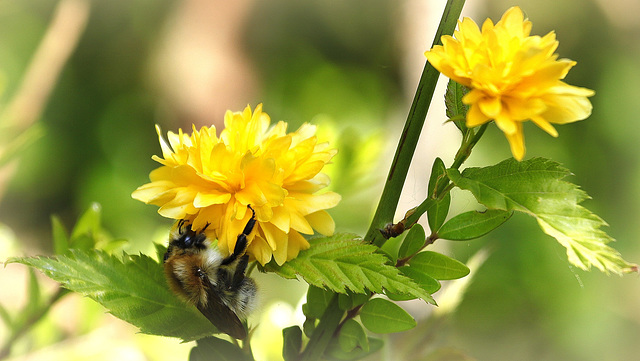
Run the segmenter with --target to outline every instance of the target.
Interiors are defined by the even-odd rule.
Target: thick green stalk
[[[364,239],[379,246],[386,241],[379,231],[386,224],[392,221],[400,195],[425,119],[435,88],[440,73],[427,62],[422,73],[410,111],[398,145],[378,207],[370,227]],[[334,295],[304,351],[300,356],[300,360],[309,361],[319,360],[323,355],[325,350],[335,333],[344,314],[338,305],[338,296]],[[464,4],[465,0],[448,0],[434,40],[433,45],[440,44],[442,35],[452,35]]]
[[[398,145],[385,185],[379,204],[369,229],[364,240],[380,246],[386,241],[379,231],[388,223],[392,222],[406,177],[424,124],[427,111],[430,105],[439,75],[439,73],[430,63],[426,62],[420,81],[401,136]],[[465,0],[448,0],[434,40],[433,45],[441,44],[441,36],[446,35],[452,35],[464,4]]]
[[[299,361],[311,361],[320,360],[322,357],[326,348],[329,344],[342,318],[344,313],[340,308],[338,302],[338,295],[334,294],[316,328],[313,333],[305,350],[301,355]]]

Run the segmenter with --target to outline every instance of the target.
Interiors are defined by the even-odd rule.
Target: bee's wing
[[[236,314],[228,307],[224,303],[212,285],[209,284],[205,287],[207,295],[207,304],[205,305],[198,303],[197,308],[209,321],[221,331],[237,339],[244,339],[247,335],[246,329]]]

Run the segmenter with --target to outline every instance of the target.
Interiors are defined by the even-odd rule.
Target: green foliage
[[[410,267],[421,271],[433,278],[437,280],[449,280],[461,278],[469,274],[470,271],[468,267],[462,263],[456,260],[439,253],[430,251],[426,251],[417,254],[409,262]]]
[[[387,263],[388,258],[377,252],[379,248],[373,245],[364,243],[356,236],[351,234],[337,234],[330,237],[320,237],[309,240],[311,247],[299,254],[297,258],[287,262],[281,266],[269,265],[267,269],[273,271],[286,278],[295,278],[297,274],[308,283],[317,287],[325,287],[337,293],[345,293],[349,290],[358,293],[365,293],[369,291],[381,293],[385,290],[395,293],[409,294],[422,299],[430,303],[435,303],[430,294],[393,266]]]
[[[450,240],[468,240],[480,237],[495,229],[510,218],[513,212],[496,209],[491,209],[481,212],[475,211],[471,211],[460,214],[452,218],[443,225],[438,231],[439,238]]]
[[[441,284],[434,278],[417,267],[403,266],[399,267],[399,269],[404,275],[410,278],[428,292],[432,294],[436,292],[441,288]],[[417,297],[409,295],[403,294],[397,294],[386,292],[386,294],[391,300],[398,301],[411,300]]]
[[[369,352],[369,345],[367,337],[365,332],[361,325],[357,321],[350,319],[343,323],[338,337],[338,341],[341,349],[345,352],[350,352],[359,347],[362,351]]]
[[[464,134],[468,131],[465,121],[465,116],[468,112],[469,106],[462,103],[462,97],[468,92],[467,88],[452,80],[449,80],[445,95],[445,105],[446,109],[445,113],[449,120],[454,122],[457,128]]]
[[[15,257],[7,261],[20,263],[36,268],[52,279],[62,284],[65,288],[91,298],[105,307],[115,316],[140,328],[142,333],[181,338],[186,341],[198,339],[216,332],[216,328],[194,308],[181,301],[168,289],[161,264],[146,255],[122,255],[122,259],[98,250],[70,250],[67,254],[55,257]]]
[[[415,224],[407,233],[404,240],[399,249],[398,258],[402,259],[413,255],[417,253],[424,246],[426,241],[426,237],[424,229],[420,224]]]
[[[449,192],[446,192],[442,198],[436,200],[435,204],[427,210],[427,217],[429,226],[432,231],[437,230],[442,226],[448,214],[451,200],[451,196]],[[449,181],[446,175],[446,168],[442,159],[436,158],[432,167],[431,175],[428,186],[428,198],[434,198],[437,188],[438,190],[443,183],[448,183]]]
[[[371,296],[371,293],[364,294],[348,292],[347,294],[338,294],[338,300],[340,309],[347,311],[363,304],[367,302]]]
[[[341,346],[339,342],[332,342],[328,347],[326,352],[326,356],[330,359],[335,360],[355,360],[360,359],[373,354],[378,351],[384,346],[384,342],[380,339],[371,337],[367,337],[366,342],[368,346],[367,350],[361,347],[357,347],[350,351],[344,351]]]
[[[249,361],[254,359],[251,356],[246,354],[237,346],[227,341],[212,337],[205,337],[197,341],[197,346],[192,349],[189,356],[189,361],[209,361],[213,360],[220,361]]]
[[[405,311],[401,307],[390,301],[380,298],[373,298],[363,306],[360,313],[360,318],[363,324],[369,331],[382,334],[400,332],[408,330],[416,326],[416,321]]]
[[[313,286],[309,286],[307,294],[307,301],[305,305],[303,305],[303,312],[306,317],[311,318],[320,318],[331,300],[333,296],[333,293],[318,287]]]
[[[300,353],[302,346],[302,330],[297,326],[292,326],[287,328],[283,329],[283,359],[286,361],[295,360]]]
[[[63,254],[70,249],[83,250],[100,249],[110,252],[120,248],[126,241],[122,239],[112,239],[101,226],[102,208],[99,203],[92,203],[84,213],[80,217],[74,226],[70,235],[67,231],[59,218],[55,215],[51,217],[52,225],[52,235],[55,254]]]
[[[587,194],[575,185],[562,180],[571,173],[556,162],[541,158],[535,158],[520,162],[510,158],[496,165],[482,168],[468,168],[461,173],[453,168],[446,173],[459,188],[471,191],[478,201],[491,209],[499,209],[507,211],[518,211],[534,216],[543,231],[554,238],[567,249],[568,260],[574,265],[584,270],[594,266],[606,273],[612,272],[619,274],[633,270],[636,266],[625,261],[617,251],[606,244],[614,240],[599,228],[607,224],[599,217],[580,205],[582,201],[588,198]]]

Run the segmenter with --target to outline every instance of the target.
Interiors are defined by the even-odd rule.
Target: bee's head
[[[201,230],[197,232],[193,230],[191,224],[186,224],[187,220],[179,220],[173,230],[172,230],[167,251],[164,256],[164,262],[174,253],[179,252],[183,254],[189,252],[195,253],[202,250],[206,249],[207,247],[206,243],[207,237],[204,232],[206,226]]]

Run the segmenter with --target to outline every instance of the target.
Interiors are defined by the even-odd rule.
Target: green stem
[[[0,349],[0,360],[7,358],[10,355],[13,344],[18,339],[47,314],[53,305],[64,296],[70,292],[66,289],[60,287],[48,302],[28,316],[25,322],[17,329],[13,331]]]
[[[426,62],[401,136],[398,145],[376,212],[364,240],[379,246],[384,245],[385,239],[379,230],[392,221],[416,146],[425,121],[426,114],[432,99],[439,73],[430,63]],[[321,358],[335,333],[345,312],[339,309],[337,293],[334,295],[313,333],[309,342],[300,357],[300,361],[313,361]],[[465,0],[448,0],[434,40],[433,45],[441,44],[441,36],[453,34],[457,21],[460,16]]]
[[[385,185],[384,189],[375,214],[364,240],[379,246],[385,243],[385,239],[379,231],[388,223],[392,222],[399,199],[418,140],[424,124],[427,111],[430,105],[437,81],[440,73],[428,62],[426,62],[418,87],[401,136],[398,145]],[[433,45],[441,44],[441,36],[446,35],[452,35],[464,4],[465,0],[448,0],[434,40]]]
[[[338,301],[338,295],[334,294],[323,314],[307,345],[304,352],[300,356],[299,361],[313,361],[321,359],[327,346],[328,346],[343,316],[344,312],[340,309]]]
[[[457,153],[452,164],[451,168],[459,169],[462,164],[464,163],[471,153],[472,150],[484,133],[489,123],[485,123],[479,127],[477,131],[466,133],[469,134],[473,134],[467,139],[463,140],[463,143]]]
[[[440,183],[435,191],[431,194],[418,206],[414,210],[409,217],[406,218],[405,223],[405,229],[411,228],[427,210],[436,204],[436,200],[440,199],[453,188],[453,184],[448,180],[445,182]],[[467,133],[469,136],[464,139],[455,157],[451,168],[455,169],[459,169],[469,156],[472,150],[484,133],[488,124],[487,122],[479,127],[477,131]]]

